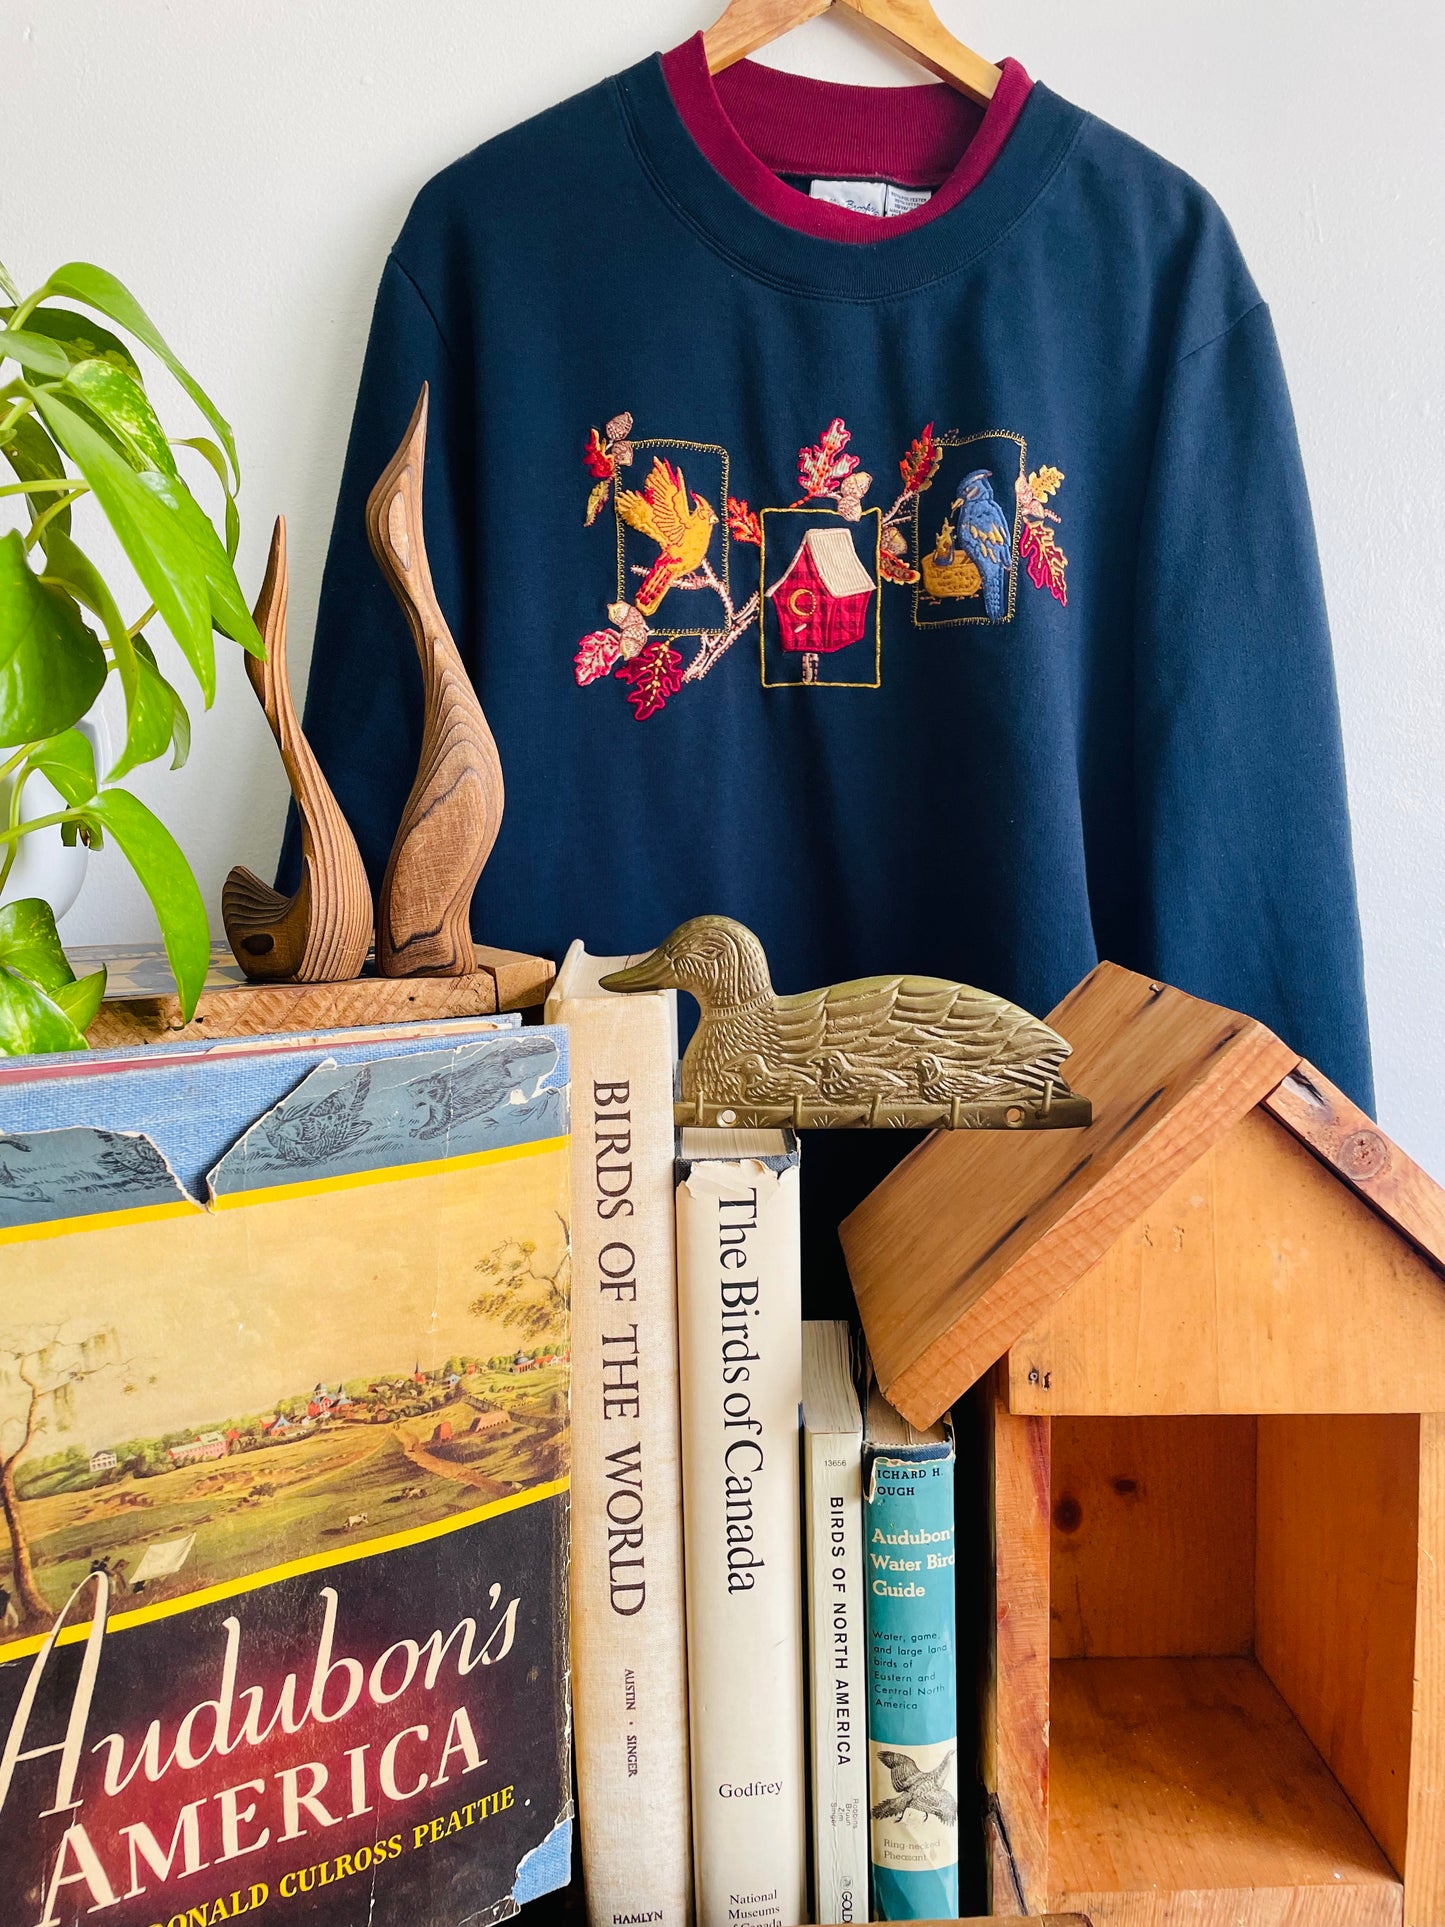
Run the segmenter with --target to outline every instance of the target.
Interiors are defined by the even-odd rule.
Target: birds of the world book
[[[567,1722],[568,1100],[565,1032],[460,1022],[371,1035],[171,1050],[56,1066],[6,1065],[0,1087],[0,1918],[8,1927],[303,1922],[309,1927],[447,1927],[504,1914],[567,1880],[571,1815]]]
[[[869,1787],[874,1915],[885,1920],[933,1920],[958,1916],[957,1698],[955,1600],[954,1447],[948,1422],[919,1432],[890,1407],[875,1382],[868,1387],[863,1446],[863,1533],[866,1580]]]
[[[572,1071],[573,1269],[572,1666],[578,1809],[586,1906],[593,1927],[643,1921],[651,1927],[688,1927],[692,1899],[675,1262],[673,1089],[676,1055],[676,996],[663,989],[629,997],[604,991],[597,980],[631,960],[592,957],[576,942],[567,953],[546,1009],[549,1021],[568,1026]]]
[[[807,1574],[807,1617],[814,1919],[837,1924],[869,1919],[869,1841],[862,1543],[862,1420],[854,1378],[854,1360],[848,1325],[841,1321],[806,1321],[803,1326],[803,1465]]]
[[[801,1394],[801,1306],[797,1145],[788,1132],[687,1129],[681,1133],[677,1196],[686,1594],[695,1878],[698,1927],[794,1927],[807,1918],[799,1413]]]

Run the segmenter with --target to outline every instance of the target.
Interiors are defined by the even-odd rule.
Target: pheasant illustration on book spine
[[[383,975],[461,976],[475,968],[470,923],[471,898],[501,826],[504,796],[501,764],[493,737],[434,593],[423,535],[423,480],[429,391],[425,383],[406,434],[367,502],[367,530],[373,554],[405,613],[421,661],[424,689],[424,723],[419,765],[387,866],[378,906],[377,965]]]

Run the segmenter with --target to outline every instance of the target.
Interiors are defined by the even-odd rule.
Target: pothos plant
[[[265,652],[233,570],[238,537],[236,448],[229,425],[123,284],[99,267],[71,262],[25,296],[0,266],[0,454],[15,478],[0,485],[19,513],[0,539],[0,796],[10,778],[0,833],[0,894],[10,876],[22,837],[50,833],[96,850],[108,839],[131,866],[153,906],[187,1017],[195,1010],[209,961],[209,931],[200,889],[175,837],[121,779],[166,755],[180,768],[190,748],[190,721],[184,700],[161,666],[148,634],[160,623],[187,664],[208,708],[215,694],[215,632],[259,656]],[[77,979],[64,954],[50,905],[34,896],[0,906],[0,1054],[82,1048],[105,988],[104,970]],[[132,619],[76,532],[87,499],[110,529],[136,579],[125,593],[147,605]],[[136,347],[158,359],[198,408],[210,434],[170,435],[148,393]],[[110,769],[98,770],[90,740],[77,728],[114,675],[126,711],[123,747]],[[225,500],[220,533],[179,472],[179,449],[189,450],[213,471]],[[22,807],[26,784],[41,775],[59,792],[60,807],[26,821]]]

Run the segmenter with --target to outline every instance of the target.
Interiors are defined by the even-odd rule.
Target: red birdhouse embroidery
[[[833,653],[858,641],[864,636],[868,607],[876,585],[858,557],[850,532],[842,527],[808,531],[783,575],[766,593],[775,603],[781,642],[786,651],[813,654]]]

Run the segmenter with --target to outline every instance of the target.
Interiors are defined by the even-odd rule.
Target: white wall
[[[1445,68],[1445,11],[1436,0],[1122,0],[938,0],[948,24],[993,57],[1010,51],[1058,90],[1140,137],[1203,180],[1228,210],[1275,316],[1294,387],[1330,591],[1343,703],[1382,1121],[1422,1161],[1445,1178],[1445,804],[1440,783],[1445,724],[1445,432],[1445,143],[1438,77]],[[284,509],[291,527],[293,674],[300,681],[371,299],[385,253],[414,192],[433,171],[491,134],[706,24],[722,0],[293,0],[66,0],[0,0],[0,255],[27,288],[63,259],[95,259],[127,279],[233,420],[244,460],[242,581],[257,585],[272,514]],[[285,804],[280,770],[234,651],[225,652],[217,707],[199,722],[191,766],[140,784],[180,833],[215,908],[226,869],[236,860],[270,871]],[[849,25],[823,19],[769,50],[772,63],[839,79],[894,81],[918,76]],[[65,931],[77,943],[150,935],[148,912],[117,857],[101,858]]]

